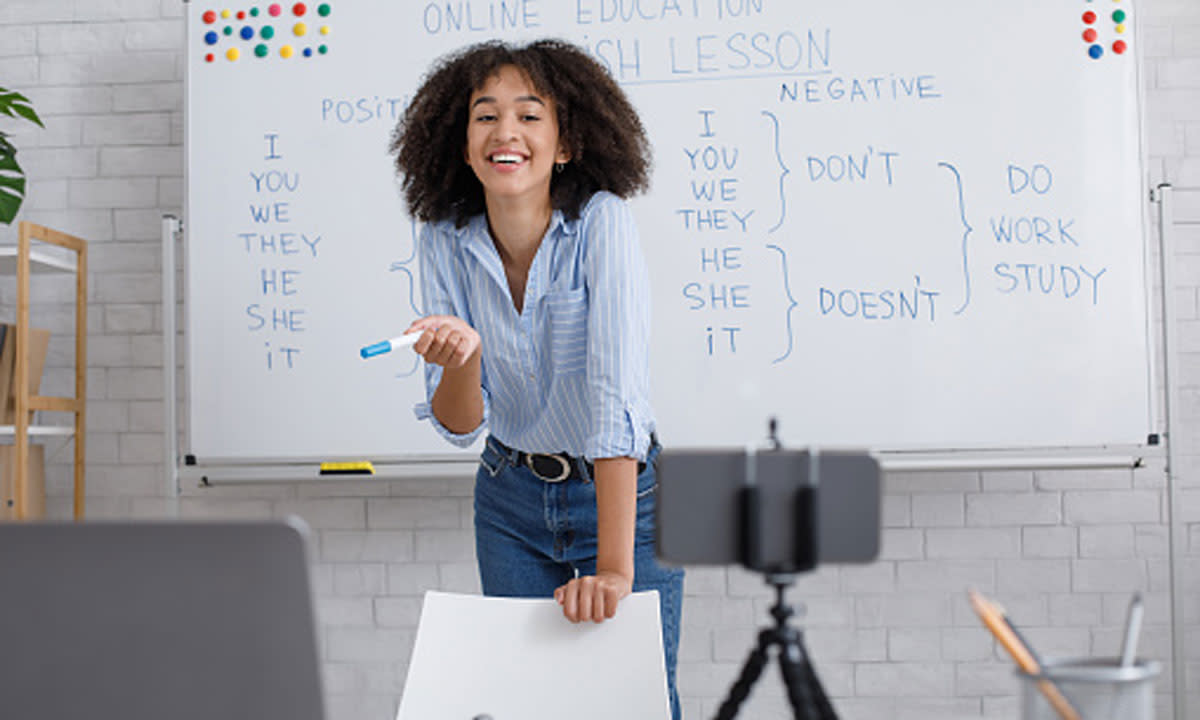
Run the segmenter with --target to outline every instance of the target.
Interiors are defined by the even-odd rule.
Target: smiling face
[[[538,93],[519,69],[506,65],[471,95],[468,107],[469,114],[465,152],[466,160],[483,186],[489,207],[498,202],[528,202],[549,204],[551,176],[555,163],[568,161],[570,157],[560,142],[556,108],[553,99]]]

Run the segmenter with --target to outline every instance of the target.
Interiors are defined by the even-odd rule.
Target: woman
[[[449,441],[466,447],[488,428],[475,488],[476,548],[483,590],[486,595],[556,598],[571,622],[612,618],[621,599],[634,590],[659,590],[665,658],[673,717],[680,717],[675,681],[683,571],[660,566],[654,558],[655,440],[648,381],[649,283],[632,216],[623,199],[648,187],[649,147],[642,125],[627,98],[604,69],[579,48],[554,40],[515,47],[495,42],[472,46],[440,60],[408,105],[392,143],[410,214],[424,222],[419,242],[421,281],[426,313],[407,330],[423,333],[413,348],[426,360],[427,401],[416,408]]]

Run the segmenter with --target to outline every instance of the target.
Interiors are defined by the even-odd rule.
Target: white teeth
[[[492,161],[498,163],[513,164],[521,162],[522,160],[521,156],[514,154],[500,153],[492,156]]]

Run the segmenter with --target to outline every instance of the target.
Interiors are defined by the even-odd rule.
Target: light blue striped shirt
[[[452,434],[434,416],[429,402],[442,376],[442,367],[426,363],[426,401],[415,406],[417,419],[429,419],[440,434],[456,445],[469,446],[486,427],[501,442],[526,452],[564,452],[593,459],[623,456],[644,460],[655,423],[649,399],[650,292],[648,275],[631,211],[621,199],[604,191],[591,196],[577,221],[566,220],[557,209],[529,269],[522,312],[516,312],[501,260],[491,238],[485,215],[475,216],[464,228],[455,228],[451,220],[424,225],[419,238],[421,285],[426,314],[454,314],[472,326],[481,336],[484,419],[480,426],[467,434]]]

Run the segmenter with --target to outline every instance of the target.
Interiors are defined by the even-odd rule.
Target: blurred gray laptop
[[[116,523],[0,525],[0,715],[17,720],[320,720],[324,717],[304,529],[297,523]]]

